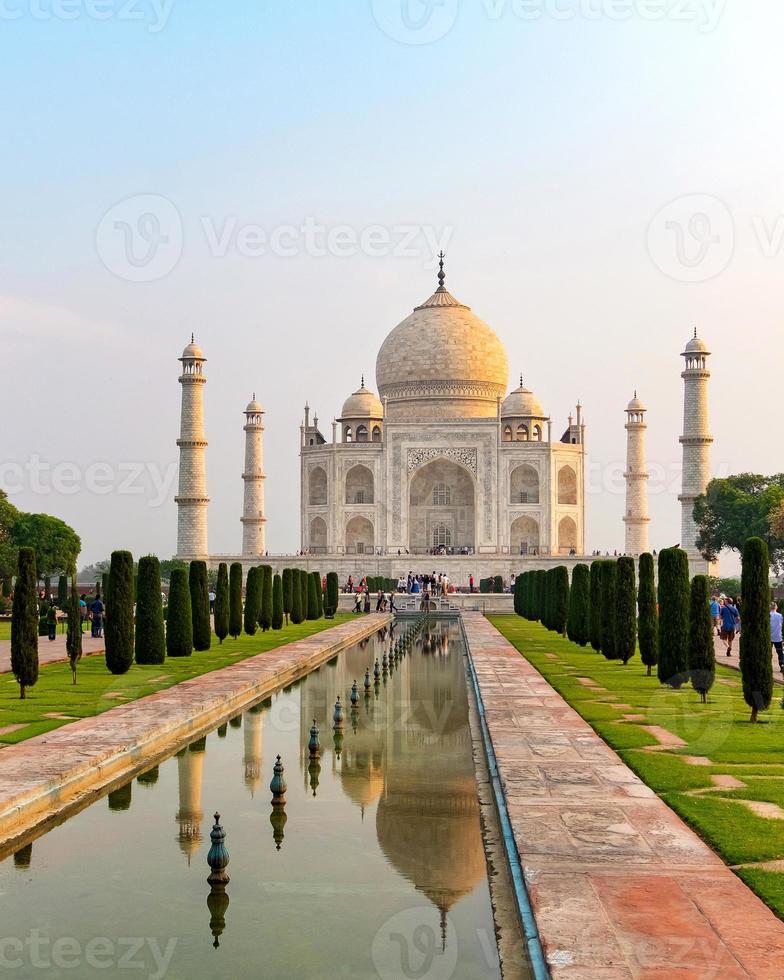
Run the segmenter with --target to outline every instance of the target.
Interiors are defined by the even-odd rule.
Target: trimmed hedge
[[[715,681],[715,657],[713,621],[710,610],[710,581],[708,576],[698,575],[692,579],[690,597],[690,622],[688,660],[689,671],[692,687],[700,694],[702,702],[706,702],[708,693]]]
[[[154,555],[140,558],[138,565],[135,642],[135,660],[137,664],[160,664],[165,661],[166,651],[165,632],[161,591],[160,561]]]
[[[570,598],[569,574],[566,566],[558,566],[553,570],[552,581],[552,629],[562,635],[566,635]]]
[[[652,668],[658,664],[658,622],[657,599],[655,580],[655,568],[653,556],[648,553],[643,553],[639,560],[638,618],[639,645],[642,663],[647,667],[647,674],[651,675]]]
[[[660,682],[678,690],[688,679],[689,611],[689,570],[687,553],[679,548],[667,548],[659,553],[659,609],[658,630],[659,650],[658,677]]]
[[[220,563],[218,569],[215,594],[214,629],[220,643],[229,635],[230,617],[230,593],[228,569],[226,563]]]
[[[597,653],[602,651],[602,591],[603,577],[602,568],[605,562],[602,558],[593,562],[590,567],[590,624],[589,639],[592,647]]]
[[[260,569],[260,577],[261,591],[260,604],[259,623],[265,633],[272,626],[273,607],[273,597],[272,593],[273,587],[272,577],[273,577],[272,567],[268,565],[262,565]]]
[[[287,624],[292,610],[292,603],[293,589],[292,587],[293,573],[291,568],[284,568],[282,574],[283,606],[285,619]]]
[[[291,622],[296,625],[302,623],[305,617],[303,612],[302,603],[302,593],[300,579],[301,577],[299,569],[290,569],[291,573],[292,591],[292,603],[290,615]]]
[[[616,619],[617,609],[616,605],[617,595],[617,564],[615,560],[607,560],[602,563],[601,570],[601,593],[602,597],[601,614],[601,651],[604,657],[609,660],[619,659],[616,647]]]
[[[189,584],[191,595],[191,608],[193,632],[193,646],[196,651],[205,651],[211,648],[211,629],[208,580],[206,562],[198,560],[190,562],[189,571]]]
[[[166,627],[166,647],[168,656],[173,657],[191,656],[193,649],[192,614],[191,609],[191,594],[188,579],[188,575],[184,568],[176,568],[171,571],[170,580],[169,597]]]
[[[271,623],[272,629],[277,630],[282,629],[284,622],[282,577],[278,574],[273,575],[272,592],[272,612]]]
[[[261,604],[261,594],[260,569],[253,565],[248,572],[246,583],[246,590],[243,625],[245,633],[252,636],[257,630]]]
[[[229,619],[228,632],[236,640],[242,631],[243,612],[242,599],[243,572],[241,562],[235,562],[231,564],[229,575]]]
[[[318,593],[320,590],[320,580],[317,572],[306,573],[307,579],[307,620],[318,620],[320,616]]]
[[[578,564],[573,568],[569,602],[569,611],[567,621],[567,634],[570,640],[582,646],[586,645],[590,638],[590,568],[584,564]]]
[[[634,559],[630,557],[620,557],[616,565],[616,601],[615,624],[615,656],[626,665],[636,652],[637,634],[636,587],[635,564]]]
[[[326,591],[325,614],[328,618],[332,618],[338,610],[339,606],[339,578],[337,572],[330,572],[327,574]]]
[[[107,613],[104,630],[106,666],[112,674],[121,675],[127,672],[133,663],[134,653],[134,612],[133,589],[134,574],[133,557],[129,551],[114,551],[111,556],[108,591]]]

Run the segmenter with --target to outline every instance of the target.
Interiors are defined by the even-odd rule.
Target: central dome
[[[497,398],[505,396],[508,380],[508,362],[504,347],[492,328],[445,289],[442,270],[439,275],[440,284],[436,292],[393,329],[382,344],[376,362],[376,377],[380,397],[387,398],[388,418],[420,418],[497,417]]]

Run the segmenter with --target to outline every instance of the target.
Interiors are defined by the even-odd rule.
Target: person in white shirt
[[[776,651],[779,663],[780,670],[784,673],[784,644],[782,641],[782,627],[784,623],[784,616],[778,611],[776,602],[771,603],[770,621],[771,631],[771,642]]]

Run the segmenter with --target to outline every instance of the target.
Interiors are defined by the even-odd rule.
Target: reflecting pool
[[[462,638],[457,626],[438,621],[386,672],[382,656],[391,649],[388,631],[345,651],[301,681],[237,716],[158,766],[116,790],[0,863],[0,960],[15,977],[66,977],[245,978],[487,978],[500,977],[482,842],[469,727]],[[226,834],[230,881],[224,889],[207,885],[210,832],[217,811]],[[272,808],[269,786],[277,754],[281,756],[286,783],[285,806]],[[308,747],[315,718],[321,755],[311,760]],[[332,730],[336,696],[344,706],[343,729]],[[376,659],[381,677],[372,683]],[[359,690],[352,710],[353,681]]]

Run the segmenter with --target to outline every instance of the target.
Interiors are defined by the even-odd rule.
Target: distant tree
[[[8,500],[6,492],[0,489],[0,574],[4,587],[16,573],[18,561],[18,547],[12,537],[12,528],[21,514]],[[10,590],[3,593],[10,596]]]
[[[260,572],[258,567],[252,566],[248,572],[246,583],[246,592],[244,614],[244,629],[245,633],[252,636],[256,633],[261,604],[260,579]]]
[[[697,575],[692,579],[690,597],[690,618],[688,664],[692,687],[700,694],[702,702],[706,702],[708,692],[713,685],[715,678],[715,652],[713,636],[713,623],[710,611],[710,583],[707,576]]]
[[[493,578],[493,591],[500,594],[504,592],[503,577],[500,575],[495,575]]]
[[[292,583],[292,568],[284,568],[282,574],[283,602],[284,614],[287,626],[292,608],[292,598],[293,594]]]
[[[721,595],[721,594],[732,597],[739,597],[741,593],[741,581],[739,577],[710,577],[709,581],[711,594]]]
[[[613,560],[607,560],[601,566],[602,583],[601,652],[607,660],[615,660],[619,659],[616,643],[617,591],[617,562]]]
[[[292,589],[292,603],[290,615],[291,622],[294,624],[300,624],[305,619],[305,614],[302,607],[302,592],[300,580],[302,576],[298,569],[291,569]]]
[[[332,571],[327,574],[327,588],[325,606],[325,613],[328,618],[334,617],[339,607],[339,580],[337,572]]]
[[[655,579],[655,569],[653,556],[649,553],[643,553],[639,560],[638,615],[639,644],[642,663],[647,667],[647,675],[650,676],[652,668],[658,664],[658,631],[657,598]]]
[[[191,594],[191,609],[193,632],[193,646],[196,651],[205,651],[211,648],[211,633],[210,608],[207,570],[206,561],[197,560],[190,563],[189,572],[189,586]]]
[[[17,548],[27,547],[34,549],[37,566],[36,570],[38,578],[48,577],[76,567],[78,556],[81,549],[81,541],[75,531],[60,519],[43,514],[20,513],[10,528],[10,539]]]
[[[590,608],[589,612],[590,632],[590,644],[595,651],[600,652],[602,648],[602,584],[603,580],[601,569],[605,560],[595,560],[590,567]]]
[[[635,655],[637,640],[637,604],[635,566],[634,559],[629,557],[620,557],[617,562],[616,583],[615,649],[616,655],[625,665]]]
[[[272,600],[272,612],[271,625],[274,630],[278,630],[282,629],[284,621],[283,606],[283,598],[282,579],[280,574],[273,575]]]
[[[137,664],[162,664],[165,660],[166,653],[165,632],[161,591],[160,563],[156,556],[146,556],[139,559],[136,609],[135,658]]]
[[[38,678],[38,636],[37,579],[35,555],[31,548],[21,547],[18,553],[18,562],[12,609],[11,638],[11,670],[20,688],[20,698],[25,700],[27,688],[34,686]]]
[[[188,572],[189,568],[189,562],[179,559],[169,559],[161,561],[161,576],[162,582],[169,583],[172,571],[179,568]]]
[[[229,634],[236,640],[242,631],[243,615],[242,595],[243,573],[241,562],[233,562],[230,567],[229,588]]]
[[[704,494],[697,498],[694,505],[694,516],[698,529],[697,545],[706,560],[714,560],[724,548],[741,552],[749,536],[760,537],[768,547],[773,566],[778,571],[784,559],[784,473],[769,476],[747,473],[711,480]]]
[[[273,574],[271,566],[267,565],[261,565],[261,597],[259,621],[263,631],[267,631],[272,626],[273,606]]]
[[[220,563],[218,569],[216,583],[215,599],[214,626],[215,632],[221,644],[229,633],[230,619],[230,602],[228,569],[226,563]]]
[[[176,568],[171,570],[170,577],[170,587],[166,626],[166,640],[168,657],[180,657],[191,656],[193,649],[193,630],[191,606],[191,595],[188,578],[188,574],[184,568]]]
[[[740,635],[740,666],[742,677],[744,699],[751,710],[751,723],[756,723],[759,710],[766,710],[770,705],[773,692],[773,683],[769,607],[770,599],[769,576],[770,567],[768,547],[763,539],[752,537],[745,542],[743,550],[741,597],[742,595],[742,629]]]
[[[659,610],[658,629],[659,651],[658,674],[659,682],[678,690],[688,679],[689,609],[689,570],[687,553],[678,547],[661,550],[658,561],[659,579]]]
[[[114,551],[111,556],[109,579],[107,614],[104,630],[106,666],[112,674],[119,675],[126,673],[133,663],[134,651],[134,613],[133,590],[134,567],[132,555],[129,551]]]
[[[307,575],[308,581],[308,591],[307,620],[317,620],[319,617],[318,589],[320,588],[320,581],[317,572],[312,572]]]
[[[569,609],[567,623],[567,634],[570,640],[582,646],[586,645],[590,639],[590,570],[588,566],[582,563],[577,565],[573,568],[571,587],[569,597]]]
[[[75,572],[71,579],[71,588],[68,603],[68,611],[66,649],[72,674],[72,683],[76,685],[77,666],[82,656],[82,623],[80,601]]]

